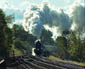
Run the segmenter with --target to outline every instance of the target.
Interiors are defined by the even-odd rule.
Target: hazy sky
[[[46,2],[50,2],[48,3],[53,6],[55,8],[64,8],[66,6],[70,5],[75,1],[77,1],[84,2],[85,0],[0,0],[0,8],[4,8],[4,5],[6,8],[6,5],[10,5],[15,7],[18,8],[22,8],[23,9],[27,7],[32,4],[39,4],[46,1]],[[9,8],[10,8],[10,7],[9,6]]]
[[[60,8],[65,9],[65,7],[67,7],[72,4],[76,1],[84,2],[85,0],[0,0],[0,8],[2,8],[6,13],[6,14],[10,15],[8,14],[14,14],[15,15],[15,19],[18,20],[24,19],[23,18],[23,14],[26,8],[28,8],[30,5],[35,4],[41,4],[43,2],[48,2],[48,4],[49,4],[55,9]]]

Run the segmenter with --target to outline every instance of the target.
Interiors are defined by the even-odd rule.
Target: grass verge
[[[63,62],[68,62],[73,64],[82,65],[80,66],[85,66],[85,63],[79,62],[68,60],[63,60],[59,58],[53,56],[49,56],[50,59],[52,59]]]

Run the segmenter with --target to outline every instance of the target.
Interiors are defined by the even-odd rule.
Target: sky
[[[32,5],[37,4],[37,5],[42,3],[43,2],[48,2],[48,4],[50,4],[54,9],[61,8],[65,10],[66,7],[72,4],[76,1],[84,2],[84,0],[0,0],[0,8],[1,8],[5,11],[7,15],[9,15],[13,14],[15,16],[16,22],[19,21],[21,21],[23,18],[24,11],[27,10],[25,9]]]
[[[54,38],[58,36],[55,35],[58,35],[59,31],[61,33],[62,31],[68,29],[68,31],[71,27],[73,30],[73,28],[75,29],[80,28],[85,26],[85,21],[84,17],[85,18],[84,14],[85,10],[85,0],[0,0],[0,8],[4,10],[3,11],[7,14],[5,15],[14,15],[15,19],[15,22],[12,22],[18,24],[23,24],[23,20],[25,22],[24,25],[24,26],[28,32],[32,33],[30,34],[35,34],[37,37],[37,33],[39,37],[39,33],[40,34],[42,33],[38,31],[41,31],[44,25],[46,24],[50,26],[54,26],[53,27],[53,31],[51,27],[51,30],[49,29],[53,34]],[[84,6],[79,5],[80,6],[77,6],[77,2],[78,4],[81,3],[83,5],[84,3]],[[74,11],[71,15],[69,14],[73,11]],[[49,5],[45,5],[46,2]],[[54,27],[55,25],[56,27],[55,29]],[[33,16],[31,15],[32,13],[33,15]],[[44,15],[45,17],[45,18],[43,17]],[[69,21],[73,20],[72,21],[72,22]],[[72,14],[72,17],[70,17],[71,16]],[[33,6],[34,4],[34,8]],[[59,8],[59,12],[58,10]],[[25,14],[26,12],[26,16]],[[70,18],[69,20],[69,16]],[[47,22],[46,20],[47,18]],[[85,34],[85,31],[84,32]]]

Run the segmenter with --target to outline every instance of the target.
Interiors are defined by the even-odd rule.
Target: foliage
[[[46,30],[43,28],[40,39],[42,40],[42,43],[49,45],[55,45],[56,43],[54,41],[51,37],[52,37],[52,33],[48,30]]]
[[[85,58],[85,41],[82,42],[82,41],[79,36],[76,36],[79,35],[79,34],[76,35],[76,33],[77,32],[72,32],[72,31],[66,36],[61,36],[57,37],[56,42],[57,40],[57,48],[58,48],[56,56],[61,58],[64,59],[69,59],[77,61],[85,62],[84,60]]]
[[[68,58],[69,54],[67,50],[68,49],[67,44],[67,39],[65,37],[61,36],[59,36],[59,38],[58,36],[56,40],[57,42],[57,49],[58,47],[57,52],[59,55],[56,55],[59,57],[63,59],[68,59],[69,57]]]
[[[14,30],[13,37],[13,44],[15,48],[16,49],[20,51],[21,51],[22,54],[27,54],[27,52],[30,56],[31,54],[32,47],[34,47],[34,42],[36,39],[36,38],[27,32],[23,29],[22,25],[18,25],[14,24],[13,29]],[[16,50],[15,53],[17,54]],[[19,54],[18,53],[18,55],[19,55]]]
[[[84,60],[85,58],[85,49],[84,51],[85,47],[84,44],[81,40],[79,36],[78,38],[74,32],[71,32],[69,35],[68,40],[69,38],[68,43],[69,50],[68,48],[68,50],[71,55],[72,59],[75,60],[85,62]]]
[[[7,57],[8,53],[9,48],[10,49],[12,42],[12,32],[10,28],[8,28],[6,18],[7,18],[5,14],[2,10],[1,8],[0,10],[0,56],[5,57]]]

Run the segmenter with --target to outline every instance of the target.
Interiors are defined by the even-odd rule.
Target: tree
[[[76,36],[76,33],[75,32],[71,32],[68,37],[68,47],[69,49],[68,50],[71,55],[71,59],[74,60],[79,61],[83,61],[85,59],[85,55],[84,57],[85,54],[84,52],[85,52],[85,51],[84,51],[85,47],[82,42],[80,38],[81,37]],[[78,34],[77,33],[77,35],[78,35]]]
[[[27,32],[26,32],[22,26],[23,25],[20,25],[14,24],[12,29],[14,30],[13,35],[13,40],[14,50],[18,50],[16,51],[14,52],[18,55],[19,55],[21,54],[17,54],[17,51],[19,51],[23,54],[29,53],[28,54],[30,55],[32,51],[32,47],[34,47],[34,42],[36,39],[37,38],[33,36]]]
[[[54,40],[50,37],[52,37],[52,34],[49,30],[45,30],[45,28],[43,28],[40,39],[42,40],[42,43],[49,45],[55,45],[55,44]]]
[[[4,12],[3,13],[2,9],[0,9],[0,56],[4,57],[8,56],[8,51],[11,45],[12,41],[12,32],[10,28],[8,28],[6,20],[6,16]]]
[[[57,50],[58,54],[57,52],[58,56],[59,57],[63,59],[68,59],[69,57],[68,58],[69,54],[67,48],[68,50],[67,43],[67,39],[64,37],[63,36],[59,36],[59,38],[58,36],[56,40],[57,42],[57,47],[58,49]]]

